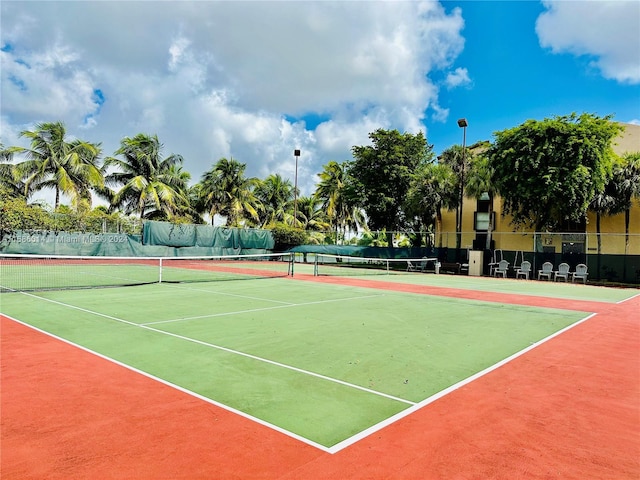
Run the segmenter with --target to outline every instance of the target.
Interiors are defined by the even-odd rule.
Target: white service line
[[[30,297],[53,303],[62,306],[130,325],[197,344],[216,349],[280,367],[335,383],[400,402],[410,405],[414,405],[416,403],[381,392],[320,374],[278,362],[221,346],[154,328],[147,325],[139,324],[115,317],[83,308],[24,292],[19,292]],[[317,302],[310,302],[306,304],[319,303]]]
[[[295,305],[289,302],[277,300],[267,298],[248,296],[246,295],[234,294],[198,288],[187,287],[183,287],[171,284],[172,288],[177,289],[209,293],[214,295],[235,297],[237,298],[257,300],[288,305]],[[166,283],[164,285],[171,285],[167,283]]]
[[[347,301],[371,298],[384,296],[384,294],[375,294],[377,295],[372,295],[343,298],[300,303],[295,304],[289,303],[282,305],[237,311],[219,313],[173,319],[142,323],[141,326],[145,326],[177,322],[198,319],[209,318],[246,313],[258,312],[284,308],[288,308],[301,306],[305,306],[317,304],[330,303],[342,301]]]

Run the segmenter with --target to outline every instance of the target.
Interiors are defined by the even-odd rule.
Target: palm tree
[[[448,165],[455,174],[456,180],[455,191],[458,192],[458,199],[453,206],[456,210],[456,248],[459,250],[461,246],[462,228],[462,204],[464,200],[464,192],[465,176],[469,166],[470,156],[468,151],[458,144],[443,151],[439,158],[440,162]]]
[[[605,186],[604,190],[593,197],[590,203],[589,209],[596,213],[596,226],[597,248],[598,257],[601,253],[601,216],[609,214],[615,207],[615,199],[613,191],[613,183],[611,179]]]
[[[322,231],[329,230],[331,227],[326,214],[319,199],[314,196],[303,196],[298,198],[298,214],[305,230]]]
[[[180,155],[172,154],[163,159],[161,155],[163,146],[155,135],[139,134],[132,138],[126,137],[122,139],[120,148],[114,153],[114,157],[110,157],[105,160],[104,167],[114,167],[119,171],[109,174],[106,179],[110,185],[121,186],[112,198],[112,206],[124,209],[126,213],[138,212],[141,219],[154,214],[155,211],[162,211],[166,216],[171,217],[176,209],[187,202],[185,192],[186,184],[180,173],[180,169],[183,159]],[[121,155],[122,159],[115,157]]]
[[[492,180],[493,176],[493,170],[488,159],[483,156],[474,156],[471,161],[465,184],[465,194],[469,197],[479,199],[485,194],[489,196],[489,218],[486,243],[486,248],[488,251],[491,247],[491,241],[493,226],[493,201],[496,194],[497,190]]]
[[[259,211],[262,207],[254,193],[259,181],[255,178],[245,178],[244,173],[247,165],[232,159],[221,158],[213,168],[203,174],[200,187],[203,204],[211,216],[212,226],[216,214],[226,217],[226,226],[239,226],[244,219],[254,223],[259,221]]]
[[[271,174],[257,185],[255,192],[256,196],[263,206],[263,209],[260,214],[260,225],[263,227],[272,225],[278,222],[282,222],[294,224],[293,213],[294,187],[290,180],[285,180],[278,174]]]
[[[615,202],[610,212],[613,213],[625,212],[625,255],[628,251],[629,247],[629,233],[630,211],[633,198],[640,198],[640,152],[624,153],[620,163],[614,166],[612,182],[612,189]]]
[[[320,180],[313,195],[320,200],[330,222],[335,230],[337,243],[339,230],[342,230],[344,235],[347,229],[352,229],[357,230],[358,227],[366,227],[366,219],[357,201],[351,193],[347,169],[345,162],[341,164],[335,161],[331,161],[327,164],[323,166],[323,171],[319,174]]]
[[[77,139],[70,142],[66,140],[66,129],[62,122],[36,124],[35,130],[25,130],[19,135],[30,139],[30,148],[14,147],[13,151],[24,155],[27,159],[16,165],[17,174],[24,179],[25,196],[41,189],[50,188],[55,189],[55,209],[59,206],[61,193],[70,196],[73,205],[77,208],[84,202],[91,201],[90,191],[95,188],[99,189],[104,186],[103,170],[98,166],[98,159],[101,152],[99,144],[93,144]]]
[[[435,232],[441,232],[442,208],[454,208],[458,201],[458,196],[455,189],[456,183],[455,174],[449,166],[443,163],[438,164],[429,164],[420,172],[415,177],[408,193],[408,200],[407,211],[421,218],[424,225],[428,226],[435,223]],[[440,246],[443,241],[440,237]]]
[[[6,148],[0,142],[0,187],[2,190],[3,194],[13,198],[21,198],[26,199],[24,182],[21,180],[13,163],[13,155],[15,151],[15,148]]]

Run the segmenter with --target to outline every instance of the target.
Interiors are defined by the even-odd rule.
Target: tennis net
[[[318,276],[325,275],[348,276],[356,276],[390,274],[405,274],[409,272],[418,272],[422,273],[431,272],[439,273],[439,264],[437,258],[397,258],[391,259],[333,255],[329,254],[316,254],[314,262],[314,275]]]
[[[293,275],[293,255],[289,253],[279,254],[268,253],[225,256],[187,257],[101,257],[79,256],[53,256],[0,254],[0,292],[71,289],[138,285],[155,283],[208,282],[227,280],[267,278]]]

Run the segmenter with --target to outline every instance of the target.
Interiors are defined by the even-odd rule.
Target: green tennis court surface
[[[5,314],[267,424],[321,448],[329,449],[387,421],[393,416],[419,407],[421,402],[586,317],[588,313],[516,306],[281,279],[266,278],[234,282],[146,285],[131,287],[1,294],[1,311]]]

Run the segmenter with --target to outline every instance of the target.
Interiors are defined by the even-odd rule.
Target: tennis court
[[[593,319],[595,313],[636,301],[638,290],[436,275],[401,272],[345,276],[325,275],[313,276],[313,266],[296,264],[293,278],[289,261],[261,258],[228,264],[217,261],[214,269],[196,260],[181,260],[160,271],[151,260],[131,271],[131,265],[114,264],[90,265],[77,262],[63,266],[50,280],[83,276],[120,279],[98,284],[109,288],[80,288],[80,280],[69,289],[50,289],[41,283],[47,266],[25,268],[33,278],[27,281],[14,265],[3,264],[1,312],[13,321],[59,339],[116,365],[172,388],[198,401],[233,414],[332,457],[428,409],[432,403],[530,354]],[[571,300],[571,309],[562,303],[542,305],[539,298]],[[451,295],[451,290],[474,292],[470,295]],[[157,274],[165,278],[161,284],[153,280]],[[13,291],[19,278],[22,292]],[[132,286],[113,286],[119,282]]]

